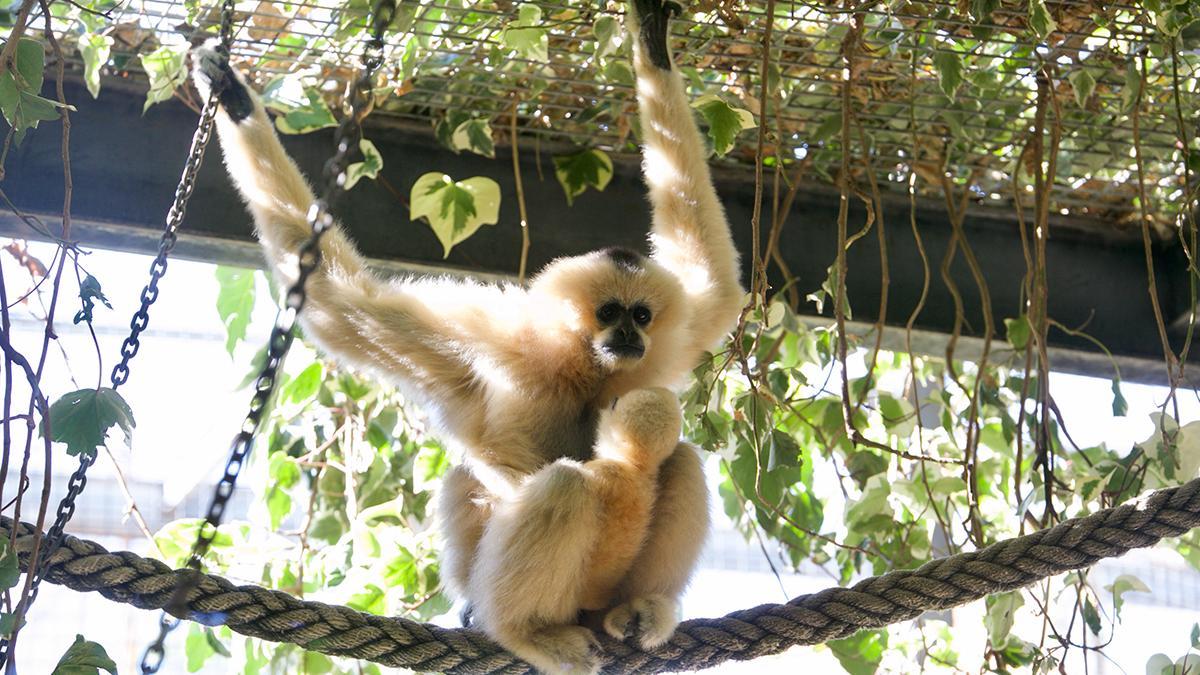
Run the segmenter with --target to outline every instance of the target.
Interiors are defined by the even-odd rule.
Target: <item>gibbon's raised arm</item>
[[[630,4],[630,33],[635,41],[634,54],[641,129],[644,142],[643,168],[653,212],[651,239],[653,257],[681,279],[690,309],[690,351],[709,350],[734,327],[744,296],[739,275],[739,261],[726,215],[715,191],[707,161],[706,145],[697,127],[681,75],[673,67],[666,35],[669,15],[679,10],[674,3],[657,0],[633,0]]]
[[[447,279],[383,281],[367,268],[365,261],[338,225],[322,237],[322,263],[307,282],[307,303],[301,317],[305,331],[330,353],[354,366],[370,369],[417,388],[416,392],[452,410],[470,394],[471,358],[489,342],[479,337],[496,333],[496,326],[486,318],[481,302],[502,303],[504,291]],[[204,98],[215,82],[226,81],[216,119],[228,172],[252,214],[263,247],[278,279],[289,284],[297,274],[297,250],[311,232],[306,215],[315,198],[303,176],[282,146],[261,103],[218,50],[206,46],[193,50],[194,80]]]

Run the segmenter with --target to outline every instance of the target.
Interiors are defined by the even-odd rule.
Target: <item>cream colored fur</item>
[[[708,528],[708,498],[699,456],[692,446],[679,442],[679,404],[662,387],[674,387],[734,325],[742,299],[737,252],[711,182],[704,149],[679,73],[650,66],[639,45],[634,51],[645,146],[645,174],[654,213],[650,255],[636,271],[623,268],[602,252],[553,261],[526,288],[440,278],[383,279],[373,274],[340,227],[324,236],[322,265],[308,282],[308,302],[301,318],[307,335],[340,360],[396,383],[422,402],[442,438],[465,451],[466,464],[453,468],[443,483],[439,512],[446,543],[444,570],[448,585],[473,605],[476,622],[504,645],[546,672],[593,672],[598,664],[589,631],[576,625],[582,609],[601,610],[605,630],[652,648],[668,639],[676,624],[676,603],[688,581]],[[251,211],[270,263],[281,281],[289,282],[297,269],[294,252],[309,233],[305,215],[314,198],[309,187],[281,146],[262,104],[256,99],[251,117],[235,122],[222,110],[216,118],[228,170]],[[627,306],[640,301],[653,311],[653,320],[638,331],[647,349],[640,359],[608,357],[596,347],[609,337],[596,318],[596,308],[613,299]]]

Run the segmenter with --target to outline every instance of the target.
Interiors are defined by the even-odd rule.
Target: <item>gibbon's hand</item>
[[[192,76],[194,84],[205,101],[213,89],[219,91],[219,104],[235,122],[248,118],[253,113],[254,103],[245,85],[230,66],[227,51],[217,38],[213,38],[191,51],[193,66]]]
[[[670,53],[667,44],[667,34],[669,19],[682,13],[682,6],[671,0],[633,0],[640,29],[640,39],[648,54],[651,62],[657,67],[664,70],[671,70]]]

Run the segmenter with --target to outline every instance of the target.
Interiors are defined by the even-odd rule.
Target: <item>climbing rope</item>
[[[1128,503],[975,551],[935,560],[913,570],[901,570],[865,580],[849,588],[837,587],[798,597],[785,604],[767,604],[715,618],[684,621],[667,644],[650,651],[597,634],[604,654],[605,673],[641,673],[703,669],[730,660],[746,660],[783,651],[793,646],[817,644],[917,617],[926,611],[947,609],[996,593],[1018,589],[1040,580],[1181,535],[1200,524],[1200,477],[1182,486],[1160,490]],[[477,675],[531,673],[531,667],[475,630],[449,629],[400,618],[381,617],[338,606],[302,600],[285,593],[250,585],[238,586],[218,576],[199,573],[178,616],[207,625],[226,625],[238,633],[275,642],[293,643],[307,650],[417,670]],[[167,608],[180,576],[189,573],[129,552],[110,552],[93,542],[69,536],[49,559],[45,579],[78,591],[94,591],[111,600],[146,609]],[[26,565],[37,531],[23,522],[12,537],[22,568]],[[12,532],[12,519],[0,518],[0,528]]]

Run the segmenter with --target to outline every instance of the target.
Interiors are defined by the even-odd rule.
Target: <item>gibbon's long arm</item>
[[[712,183],[704,142],[694,120],[682,77],[673,67],[667,42],[667,27],[670,14],[678,11],[678,6],[662,0],[632,0],[629,15],[633,20],[630,32],[635,41],[634,58],[644,151],[643,169],[653,210],[651,240],[654,258],[678,276],[684,287],[690,309],[689,363],[694,362],[695,352],[711,349],[735,324],[744,295],[739,276],[739,261],[725,214]]]
[[[471,395],[471,359],[495,339],[496,329],[480,302],[501,304],[504,293],[500,288],[476,286],[446,279],[383,281],[372,272],[340,227],[334,227],[322,240],[322,263],[308,281],[307,303],[302,314],[304,328],[324,349],[355,366],[370,369],[415,386],[418,393],[437,401],[449,413]],[[282,146],[260,101],[218,51],[204,46],[194,51],[194,80],[204,96],[217,81],[224,85],[217,123],[228,172],[252,213],[259,237],[277,277],[289,284],[297,272],[296,251],[311,232],[306,215],[315,198],[303,176]]]

